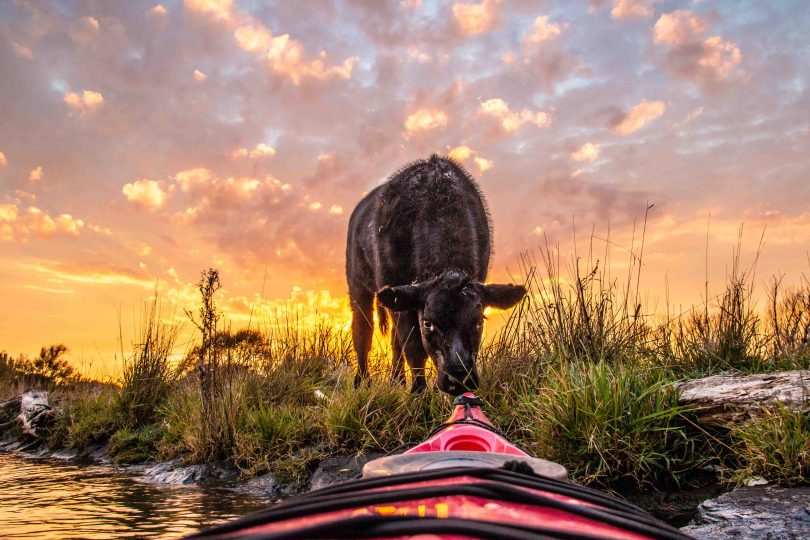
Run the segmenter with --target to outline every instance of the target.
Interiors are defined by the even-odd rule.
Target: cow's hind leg
[[[373,333],[373,295],[364,292],[357,294],[350,294],[351,299],[352,319],[352,334],[355,351],[357,355],[357,363],[358,367],[355,379],[355,386],[359,386],[360,382],[368,377],[367,359],[372,345]]]
[[[425,367],[427,356],[421,340],[421,334],[418,325],[418,316],[416,312],[401,312],[397,326],[400,342],[410,369],[412,381],[412,392],[418,392],[422,391],[426,388],[425,371]]]

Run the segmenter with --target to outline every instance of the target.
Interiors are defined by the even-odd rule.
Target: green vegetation
[[[810,283],[805,278],[793,289],[776,277],[769,284],[768,304],[762,313],[753,302],[753,268],[744,268],[737,253],[723,293],[678,317],[657,318],[643,312],[638,291],[640,258],[632,254],[630,268],[621,279],[611,277],[608,250],[600,261],[592,251],[565,264],[557,252],[547,247],[523,258],[521,271],[530,293],[479,355],[483,397],[489,417],[515,441],[538,455],[564,464],[578,482],[616,489],[684,487],[711,470],[720,470],[722,481],[742,481],[755,474],[788,485],[807,483],[810,472],[810,421],[805,413],[778,409],[764,412],[761,419],[727,432],[709,432],[699,427],[689,410],[678,404],[677,380],[723,372],[757,372],[809,367],[810,355]],[[350,334],[325,320],[307,329],[294,317],[280,317],[253,328],[232,331],[224,323],[215,301],[220,284],[218,272],[208,269],[200,279],[201,308],[187,314],[199,331],[198,340],[180,362],[172,362],[178,328],[163,323],[157,299],[145,311],[141,335],[128,357],[119,387],[77,381],[71,372],[59,370],[65,351],[61,345],[43,350],[39,362],[0,356],[0,387],[7,394],[20,389],[20,377],[39,376],[48,380],[64,411],[51,432],[51,446],[81,448],[108,441],[115,461],[130,462],[183,456],[188,463],[228,459],[248,476],[268,471],[289,483],[302,484],[314,464],[330,454],[389,451],[420,440],[450,413],[451,399],[433,391],[415,395],[388,380],[389,359],[380,351],[373,381],[356,389]]]

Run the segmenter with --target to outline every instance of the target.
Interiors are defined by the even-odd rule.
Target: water
[[[35,460],[0,452],[0,538],[53,539],[80,538],[84,539],[137,538],[176,538],[212,524],[262,508],[269,500],[220,488],[207,486],[160,486],[147,483],[112,467],[103,465],[79,465],[48,460]]]

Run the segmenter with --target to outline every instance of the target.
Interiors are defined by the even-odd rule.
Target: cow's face
[[[412,285],[384,288],[377,293],[378,301],[392,311],[414,310],[418,312],[419,329],[425,350],[433,359],[438,370],[438,387],[449,394],[456,395],[477,389],[479,381],[476,360],[481,340],[485,308],[489,306],[506,309],[515,305],[526,293],[525,287],[514,285],[486,285],[470,279],[466,274],[454,271],[447,271],[436,278]]]

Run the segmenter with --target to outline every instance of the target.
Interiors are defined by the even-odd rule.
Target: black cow
[[[485,202],[477,184],[468,172],[454,160],[433,155],[427,160],[419,160],[402,168],[361,200],[350,217],[346,256],[346,271],[353,317],[352,324],[353,340],[358,359],[357,383],[367,376],[367,358],[372,344],[373,326],[373,305],[376,291],[379,324],[384,334],[389,322],[385,307],[392,315],[393,380],[405,381],[403,354],[411,370],[413,390],[418,391],[426,387],[424,370],[427,356],[431,355],[438,370],[438,388],[453,395],[477,388],[476,356],[480,345],[485,307],[510,308],[527,293],[523,286],[485,284],[491,253],[491,225]]]

